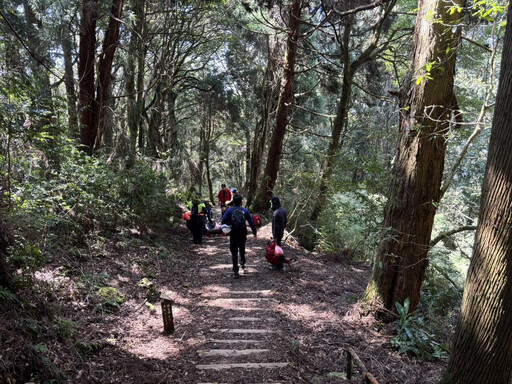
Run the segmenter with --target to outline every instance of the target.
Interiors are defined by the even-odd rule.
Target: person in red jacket
[[[232,195],[231,194],[230,190],[226,188],[226,184],[221,184],[221,189],[218,194],[218,202],[221,209],[223,215],[227,208],[226,203],[231,200]]]

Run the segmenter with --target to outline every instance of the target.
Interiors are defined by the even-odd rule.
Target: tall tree
[[[509,1],[508,10],[508,18],[503,50],[500,77],[483,187],[479,220],[473,255],[467,277],[459,320],[447,369],[441,383],[446,384],[507,384],[512,383],[512,207],[512,132],[510,125],[512,106],[512,9]]]
[[[266,166],[262,181],[254,200],[253,210],[258,211],[266,210],[270,206],[269,202],[273,192],[279,170],[283,144],[284,139],[288,122],[288,117],[293,97],[293,84],[295,76],[295,63],[296,59],[298,42],[300,35],[299,27],[301,23],[300,19],[304,5],[304,1],[298,0],[292,0],[289,6],[289,15],[288,36],[285,57],[283,64],[283,72],[281,82],[280,94],[276,114],[276,120],[271,139]]]
[[[271,115],[274,110],[277,99],[276,75],[278,65],[277,54],[281,46],[276,39],[271,40],[270,36],[265,36],[265,45],[267,49],[267,63],[265,72],[262,80],[260,96],[260,106],[261,119],[257,122],[254,133],[247,186],[247,204],[251,206],[253,198],[256,193],[259,179],[260,181],[261,170],[264,158],[265,145],[267,141],[267,134],[270,129],[271,123]]]
[[[318,194],[309,220],[315,221],[324,209],[326,203],[329,186],[336,164],[343,130],[346,125],[346,120],[351,100],[353,80],[356,73],[363,65],[372,60],[378,55],[387,49],[390,40],[380,44],[380,41],[383,31],[387,28],[389,16],[397,1],[393,0],[387,2],[377,14],[376,22],[370,28],[371,35],[368,39],[368,45],[356,57],[352,57],[353,53],[350,45],[351,41],[357,9],[340,11],[335,8],[333,9],[341,16],[341,23],[333,23],[334,32],[339,45],[341,54],[340,58],[343,69],[343,76],[340,99],[338,105],[335,119],[333,123],[331,138],[329,145],[325,162],[322,168],[322,172]],[[378,2],[375,6],[376,7],[382,3]]]
[[[427,257],[434,217],[439,199],[446,147],[446,134],[452,113],[457,104],[453,92],[454,76],[457,48],[460,36],[460,22],[463,0],[450,1],[440,0],[419,0],[417,17],[414,35],[413,55],[410,73],[400,93],[400,140],[392,177],[390,192],[383,222],[383,231],[372,276],[366,291],[367,299],[380,301],[386,309],[394,311],[396,302],[402,303],[409,297],[411,304],[410,309],[414,310],[419,302],[421,286],[428,263]]]
[[[80,106],[82,111],[81,120],[81,143],[85,151],[90,154],[100,147],[105,125],[106,104],[108,97],[113,61],[119,38],[123,0],[113,0],[108,26],[105,32],[100,60],[98,66],[98,78],[95,92],[95,72],[96,40],[96,24],[99,13],[98,9],[99,5],[98,0],[83,0],[82,7],[82,18],[80,28],[79,69]]]

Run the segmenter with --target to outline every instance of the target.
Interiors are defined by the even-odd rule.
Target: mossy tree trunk
[[[509,3],[507,28],[503,50],[499,84],[489,147],[487,165],[483,187],[478,229],[476,235],[474,251],[467,277],[459,320],[447,369],[441,383],[446,384],[510,384],[512,380],[512,166],[512,132],[510,124],[512,108],[512,11]]]
[[[396,312],[395,302],[402,303],[409,296],[411,312],[419,303],[421,286],[428,263],[427,257],[434,217],[440,197],[440,190],[446,147],[446,136],[453,108],[456,104],[453,92],[455,62],[460,33],[459,25],[463,0],[452,2],[442,1],[419,0],[417,18],[414,36],[413,57],[410,74],[401,91],[400,140],[392,177],[390,192],[383,223],[383,231],[372,276],[366,292],[367,299],[380,301],[386,309]],[[457,7],[453,13],[451,7]]]

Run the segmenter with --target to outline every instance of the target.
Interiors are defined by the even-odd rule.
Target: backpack
[[[237,208],[234,208],[232,213],[231,220],[231,226],[232,230],[236,233],[246,233],[247,230],[245,221],[246,221],[244,213],[241,209]]]
[[[197,220],[199,213],[199,208],[197,203],[193,203],[191,210],[191,219],[196,220]]]
[[[268,262],[274,266],[278,266],[282,263],[281,259],[281,255],[277,255],[275,251],[276,246],[277,246],[276,242],[270,242],[267,244],[266,251],[266,258]]]
[[[260,227],[262,224],[262,219],[260,215],[254,215],[253,218],[254,223],[256,227]]]

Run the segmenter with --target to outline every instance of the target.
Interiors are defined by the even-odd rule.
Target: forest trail
[[[132,299],[121,307],[120,314],[113,317],[111,334],[116,334],[115,343],[110,343],[98,355],[99,360],[106,359],[130,382],[153,383],[295,383],[304,382],[343,383],[346,362],[342,354],[343,345],[356,335],[336,330],[343,326],[346,309],[355,303],[363,291],[369,268],[363,264],[350,267],[348,263],[333,262],[327,267],[299,247],[288,244],[283,246],[286,257],[299,259],[292,266],[280,271],[272,270],[263,255],[270,235],[270,224],[259,230],[258,239],[249,234],[246,246],[247,267],[238,280],[233,278],[228,237],[220,235],[204,238],[201,245],[190,244],[190,236],[183,227],[179,242],[170,250],[174,255],[171,266],[163,259],[155,278],[158,290],[172,296],[175,331],[172,335],[164,335],[161,308],[157,302],[153,311],[147,312],[140,292],[127,293]],[[149,256],[139,254],[140,250],[127,257],[132,260],[131,272],[139,276],[120,278],[119,281],[140,281],[144,269],[142,259]],[[361,278],[359,283],[347,279],[339,272],[351,268],[351,276]]]
[[[54,352],[53,359],[66,376],[67,383],[101,384],[114,383],[133,384],[264,383],[345,383],[346,358],[342,352],[351,346],[381,384],[402,383],[426,384],[436,382],[443,368],[443,363],[419,363],[391,350],[389,343],[394,327],[380,324],[358,305],[370,275],[370,267],[365,263],[345,260],[339,255],[323,255],[308,253],[290,239],[283,246],[286,257],[298,259],[292,266],[280,271],[272,270],[264,257],[271,229],[269,224],[260,228],[257,239],[250,234],[246,245],[247,273],[242,273],[239,279],[233,279],[228,237],[217,235],[207,238],[199,245],[190,244],[191,236],[182,222],[167,229],[167,233],[116,235],[106,241],[103,253],[74,262],[66,255],[37,276],[38,287],[51,286],[60,309],[59,318],[75,323],[71,336],[47,339],[48,348]],[[99,287],[111,287],[123,295],[124,303],[112,311],[98,305]],[[173,301],[174,333],[165,335],[159,298],[161,293],[169,295]]]

